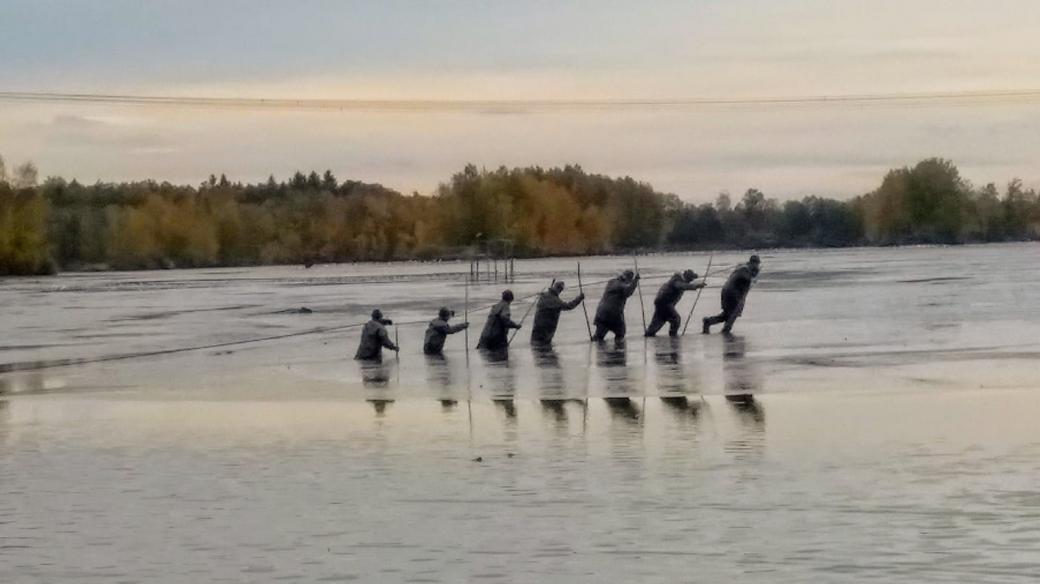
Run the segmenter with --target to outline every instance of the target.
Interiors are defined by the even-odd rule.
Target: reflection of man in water
[[[657,370],[657,382],[658,390],[662,393],[685,393],[686,380],[680,359],[679,340],[676,336],[665,339],[655,339],[654,354]]]
[[[542,396],[547,398],[554,397],[562,397],[564,392],[564,377],[558,354],[548,345],[532,344],[532,352],[534,359],[534,364],[537,369],[540,380]]]
[[[669,325],[669,336],[677,337],[681,321],[681,317],[676,310],[676,306],[681,299],[685,291],[699,289],[705,286],[704,282],[695,282],[698,276],[693,270],[685,270],[682,274],[676,273],[661,286],[654,301],[655,308],[652,319],[645,333],[646,337],[654,337],[667,321]]]
[[[374,388],[384,388],[388,386],[390,380],[390,376],[388,368],[381,361],[373,359],[362,360],[360,366],[363,386]]]
[[[722,332],[726,334],[730,332],[736,319],[742,314],[747,295],[760,269],[760,261],[758,255],[752,255],[748,263],[738,266],[731,274],[721,291],[721,299],[722,311],[719,315],[704,318],[702,332],[706,334],[710,333],[710,327],[716,324],[725,323]]]
[[[449,399],[453,397],[452,392],[452,382],[450,368],[447,360],[443,354],[425,354],[427,377],[427,381],[430,387],[437,389],[442,399]]]
[[[759,377],[759,372],[754,362],[746,358],[747,342],[743,336],[729,336],[725,338],[723,358],[723,370],[726,392],[728,396],[750,396],[761,391],[761,381]]]
[[[385,415],[386,411],[390,405],[394,404],[394,400],[390,399],[370,399],[365,400],[372,405],[377,416],[378,417]]]
[[[597,344],[596,364],[600,371],[600,375],[604,383],[603,393],[608,396],[627,395],[635,394],[635,387],[627,363],[627,347],[623,339],[616,339],[612,348],[605,343]]]
[[[513,329],[518,329],[522,326],[511,320],[510,306],[515,297],[509,289],[502,292],[501,301],[494,306],[489,313],[477,346],[478,349],[499,350],[508,348],[508,330]]]
[[[745,338],[738,336],[729,336],[725,339],[723,358],[723,371],[725,383],[726,399],[736,413],[744,432],[727,443],[725,450],[742,455],[760,453],[764,445],[765,417],[764,411],[759,402],[755,399],[754,394],[760,392],[761,384],[755,362],[746,358],[747,344]]]
[[[425,334],[423,352],[427,355],[434,355],[442,353],[447,336],[464,330],[470,326],[468,322],[455,325],[451,325],[448,321],[455,314],[445,306],[439,309],[438,318],[433,320],[429,323]]]
[[[354,358],[358,360],[381,360],[383,347],[398,352],[398,347],[391,341],[385,327],[392,324],[391,319],[385,319],[379,309],[374,309],[369,322],[365,324],[362,330],[360,343]]]
[[[596,328],[594,339],[601,342],[608,332],[612,332],[616,339],[623,339],[626,334],[624,311],[627,300],[636,290],[640,279],[639,275],[630,270],[626,270],[622,274],[608,282],[597,309],[594,322]]]
[[[507,396],[511,397],[515,394],[516,386],[515,374],[510,362],[508,353],[506,349],[495,351],[482,351],[480,354],[483,360],[487,377],[486,384],[493,397],[498,396]]]
[[[572,310],[580,304],[584,298],[584,294],[580,293],[577,297],[567,303],[559,297],[565,286],[563,281],[555,281],[548,290],[540,294],[536,306],[530,344],[551,344],[557,328],[561,312]]]

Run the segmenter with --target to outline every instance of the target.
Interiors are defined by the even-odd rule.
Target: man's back
[[[654,301],[657,306],[672,306],[678,303],[681,299],[686,288],[683,284],[685,283],[681,274],[676,273],[667,281],[660,288]]]
[[[436,318],[429,323],[424,338],[424,353],[429,354],[436,354],[442,352],[447,335],[450,334],[451,327],[446,321],[441,318]]]
[[[371,320],[365,324],[362,330],[361,339],[359,346],[355,355],[355,359],[371,359],[381,357],[383,346],[388,343],[388,336],[384,325],[380,322],[376,320]]]
[[[723,288],[723,293],[741,296],[746,295],[750,288],[753,280],[751,269],[746,265],[741,265],[734,270],[731,274]]]

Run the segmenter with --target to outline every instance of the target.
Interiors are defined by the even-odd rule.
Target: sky
[[[195,184],[214,172],[243,182],[288,176],[296,170],[331,169],[340,177],[376,182],[407,192],[429,193],[469,162],[486,167],[579,164],[591,172],[632,176],[693,202],[712,201],[720,190],[738,194],[753,186],[782,199],[815,194],[845,198],[875,189],[886,170],[937,155],[953,160],[973,183],[1004,182],[1015,177],[1040,186],[1040,99],[991,99],[962,102],[713,105],[672,107],[532,107],[524,101],[743,99],[786,97],[1040,89],[1040,3],[1033,0],[784,0],[694,0],[644,3],[604,1],[383,1],[5,0],[0,4],[0,92],[53,92],[208,97],[397,100],[487,100],[516,102],[508,107],[326,109],[191,107],[0,101],[0,153],[10,165],[33,159],[44,174],[90,181],[152,178]]]

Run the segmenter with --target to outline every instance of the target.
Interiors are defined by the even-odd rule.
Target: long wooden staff
[[[645,308],[639,280],[637,280],[636,283],[640,302],[642,322],[644,334],[645,335],[647,328],[646,320],[645,316]],[[639,276],[638,260],[634,255],[633,258],[635,268],[636,276]]]
[[[579,293],[583,296],[582,303],[583,312],[585,317],[588,332],[590,341],[593,340],[593,334],[592,336],[591,326],[588,315],[587,310],[585,303],[583,289],[581,273],[581,269],[580,260],[577,263],[577,274],[579,289]]]
[[[469,358],[469,353],[468,316],[469,294],[469,274],[467,274],[465,280],[464,322],[468,325],[464,330],[464,338],[466,353],[467,365]]]
[[[685,335],[687,329],[693,316],[694,310],[698,302],[704,287],[698,289],[694,302],[690,310],[681,335]],[[707,275],[710,271],[713,258],[713,252],[709,257],[709,261],[705,273],[704,279],[706,284]]]

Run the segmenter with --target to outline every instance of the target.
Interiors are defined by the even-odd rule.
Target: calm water
[[[399,323],[428,320],[443,303],[463,312],[464,287],[459,264],[325,266],[84,275],[0,281],[0,475],[0,582],[507,581],[998,582],[1031,581],[1040,570],[1040,283],[1038,245],[763,253],[764,270],[732,337],[691,333],[679,340],[630,338],[625,344],[589,345],[581,309],[563,315],[555,352],[532,351],[522,330],[505,361],[466,351],[462,334],[449,338],[444,360],[420,355],[422,324],[398,326],[402,353],[365,368],[350,360],[359,330],[353,328],[376,304]],[[517,262],[516,296],[534,293],[558,275],[576,292],[574,259]],[[632,263],[626,258],[588,258],[581,263],[592,311],[606,277]],[[687,267],[703,272],[708,257],[697,254],[639,258],[647,277]],[[492,303],[504,285],[483,283],[469,288],[472,309]],[[696,318],[718,310],[719,274],[699,301]],[[641,328],[637,297],[628,306],[629,330]],[[714,266],[729,266],[744,255],[716,254]],[[660,280],[646,281],[646,307]],[[485,312],[473,314],[475,342]],[[522,317],[528,302],[517,302],[513,314]]]

